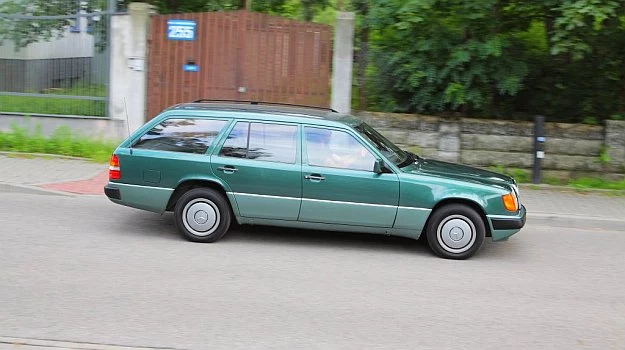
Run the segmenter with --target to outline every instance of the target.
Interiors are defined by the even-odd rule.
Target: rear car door
[[[297,124],[289,123],[246,121],[237,121],[232,127],[219,150],[215,152],[211,158],[212,169],[215,175],[224,181],[232,192],[239,208],[239,214],[244,217],[287,220],[297,220],[301,199],[301,161],[298,138],[299,128]]]

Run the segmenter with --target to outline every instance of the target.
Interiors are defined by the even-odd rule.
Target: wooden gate
[[[148,46],[148,77],[147,116],[151,119],[163,109],[173,104],[198,99],[226,99],[289,103],[328,107],[329,103],[332,28],[325,25],[297,21],[241,10],[242,11],[194,13],[152,16]],[[172,20],[184,20],[196,22],[194,40],[168,40],[168,22]]]

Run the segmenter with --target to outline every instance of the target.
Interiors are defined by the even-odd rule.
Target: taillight
[[[113,154],[110,159],[109,164],[109,180],[117,180],[121,179],[121,175],[119,162],[119,158],[115,155]]]

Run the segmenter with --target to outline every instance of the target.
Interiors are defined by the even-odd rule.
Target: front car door
[[[352,133],[342,130],[312,126],[305,126],[303,132],[303,156],[302,175],[304,180],[302,187],[302,201],[298,221],[392,228],[396,215],[399,201],[399,180],[397,175],[393,173],[376,174],[373,170],[376,157],[368,147]]]
[[[215,174],[227,184],[235,199],[241,217],[289,220],[297,221],[301,199],[301,158],[297,140],[299,135],[298,124],[243,121],[237,121],[229,132],[220,149],[211,159],[212,169]]]

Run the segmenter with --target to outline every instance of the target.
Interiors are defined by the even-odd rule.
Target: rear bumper
[[[522,228],[523,228],[526,222],[526,208],[522,205],[517,216],[490,216],[489,218],[491,229],[492,237],[493,241],[504,240],[516,233]]]
[[[106,185],[104,188],[104,192],[106,196],[110,199],[122,200],[121,199],[121,194],[119,188],[113,187],[109,185]]]
[[[150,211],[158,213],[164,212],[167,204],[174,190],[170,188],[156,187],[121,183],[115,182],[109,182],[104,188],[105,194],[112,202],[131,207]]]

